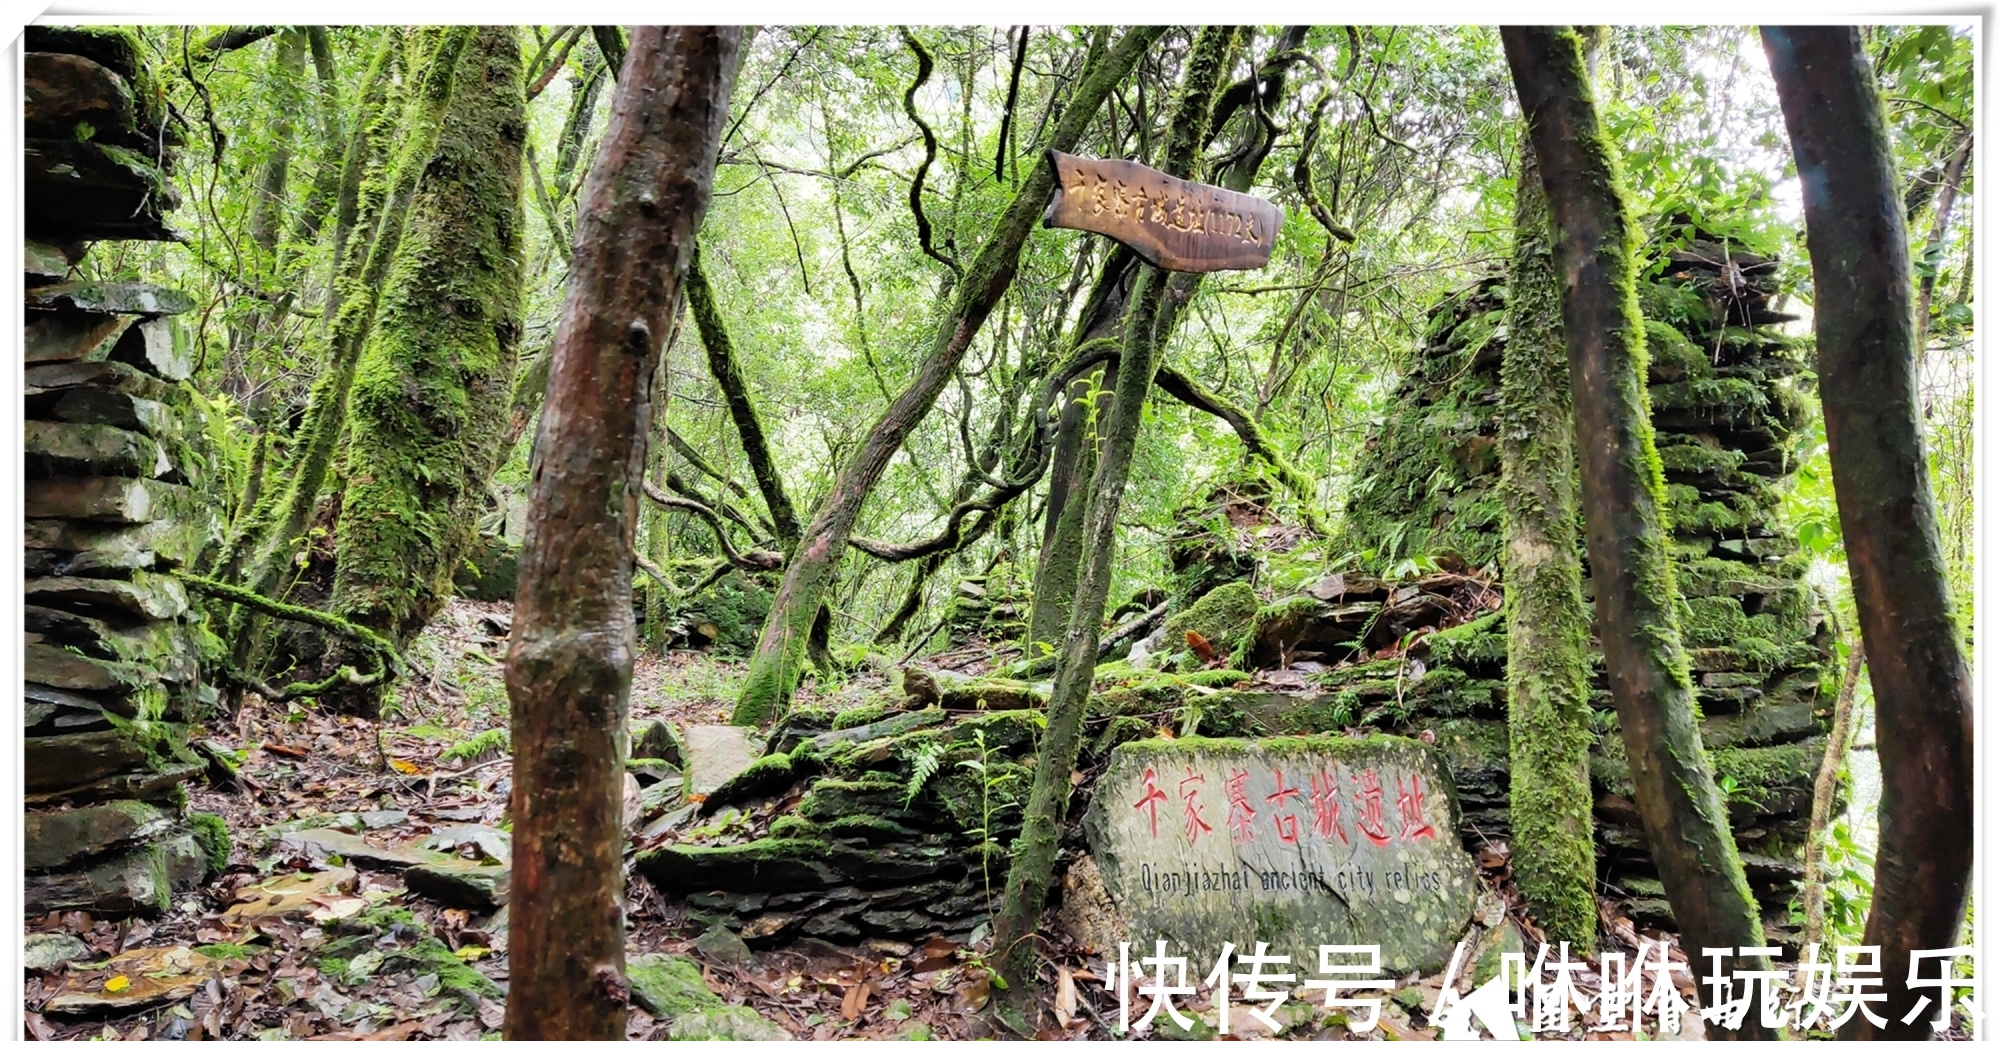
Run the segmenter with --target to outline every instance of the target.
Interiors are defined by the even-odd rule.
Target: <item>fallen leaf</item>
[[[336,894],[358,876],[352,867],[339,867],[311,874],[297,873],[277,876],[238,890],[236,896],[239,902],[222,913],[221,918],[225,924],[240,925],[252,919],[302,912],[318,922],[357,913],[366,907],[366,901],[358,897],[350,898],[352,905],[342,906]]]
[[[864,982],[848,987],[843,997],[841,1008],[841,1018],[850,1021],[857,1020],[865,1008],[872,983]]]
[[[1077,996],[1072,971],[1066,967],[1060,967],[1059,974],[1053,1006],[1053,1010],[1058,1023],[1064,1030],[1068,1030],[1075,1021],[1075,1015],[1077,1008]]]
[[[127,976],[119,975],[106,980],[102,988],[109,993],[117,993],[128,989],[131,981]]]
[[[464,946],[452,953],[463,962],[469,962],[477,960],[491,953],[490,948],[479,946]]]
[[[408,775],[417,775],[423,772],[421,768],[412,762],[401,759],[391,759],[390,764],[395,771]]]

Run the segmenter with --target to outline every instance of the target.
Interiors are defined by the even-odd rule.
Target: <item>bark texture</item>
[[[1053,174],[1045,163],[1034,167],[952,294],[932,345],[919,364],[911,383],[892,401],[844,467],[825,501],[801,534],[754,651],[732,721],[739,725],[757,725],[773,719],[785,709],[801,675],[811,628],[869,493],[894,455],[933,406],[971,342],[1016,275],[1020,252],[1054,187]],[[1047,144],[1062,151],[1073,148],[1107,97],[1165,29],[1161,25],[1129,29],[1107,55],[1087,69]]]
[[[1865,1038],[1929,1038],[1935,1005],[1913,1023],[1900,1022],[1918,995],[1906,987],[1911,950],[1952,947],[1963,929],[1973,860],[1973,720],[1970,679],[1949,592],[1921,432],[1907,234],[1875,79],[1854,27],[1766,27],[1763,36],[1799,171],[1814,282],[1820,389],[1835,492],[1877,711],[1877,736],[1883,783],[1875,889],[1863,943],[1881,945],[1889,1023],[1879,1029],[1858,1015],[1841,1029],[1843,1041]]]
[[[1579,541],[1574,422],[1563,333],[1561,291],[1552,257],[1550,213],[1532,148],[1524,138],[1516,189],[1515,244],[1508,284],[1508,333],[1501,365],[1499,416],[1503,514],[1502,561],[1506,598],[1510,809],[1516,883],[1552,942],[1569,942],[1582,952],[1595,948],[1597,913],[1589,754],[1593,741],[1590,711],[1589,616],[1583,599]]]
[[[631,589],[633,547],[650,422],[650,387],[676,311],[681,280],[706,208],[742,34],[734,27],[641,27],[635,30],[604,138],[582,196],[569,292],[559,325],[532,471],[532,488],[507,672],[514,740],[511,984],[504,1028],[508,1040],[618,1041],[626,1035],[622,807],[624,744],[635,639]]]
[[[1763,947],[1762,929],[1696,723],[1688,660],[1678,629],[1675,588],[1661,507],[1663,475],[1655,448],[1645,389],[1646,354],[1634,283],[1633,238],[1613,153],[1601,133],[1577,35],[1565,27],[1504,27],[1501,38],[1530,132],[1556,231],[1554,255],[1563,286],[1563,320],[1580,458],[1586,539],[1600,638],[1644,831],[1681,931],[1683,949]],[[1712,1036],[1750,1038],[1774,1036],[1752,1015],[1734,1032],[1711,1025]],[[1737,968],[1767,969],[1768,957],[1736,958]]]
[[[338,555],[332,604],[336,612],[401,644],[420,631],[451,591],[451,576],[470,542],[497,456],[520,337],[522,296],[521,169],[525,128],[521,54],[513,27],[483,27],[466,49],[437,147],[413,198],[411,223],[382,292],[379,317],[359,362],[350,407],[347,480],[337,534]]]

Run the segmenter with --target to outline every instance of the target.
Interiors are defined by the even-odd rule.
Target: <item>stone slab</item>
[[[102,804],[28,813],[24,817],[24,867],[30,871],[52,870],[103,853],[124,844],[148,840],[169,830],[173,823],[168,811],[152,804],[129,800],[117,800]]]
[[[687,791],[689,795],[707,796],[758,759],[760,748],[753,738],[750,728],[724,725],[693,725],[685,728],[682,739]]]
[[[1379,944],[1386,973],[1441,968],[1469,921],[1477,898],[1473,863],[1459,842],[1457,801],[1443,757],[1433,747],[1409,739],[1311,737],[1256,740],[1193,739],[1140,741],[1120,745],[1098,783],[1084,824],[1112,917],[1137,958],[1165,939],[1171,954],[1212,962],[1227,941],[1244,950],[1261,941],[1305,969],[1315,969],[1320,944]]]

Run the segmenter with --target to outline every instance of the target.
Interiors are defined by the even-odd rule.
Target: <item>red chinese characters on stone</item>
[[[1415,775],[1407,778],[1407,787],[1404,780],[1397,781],[1397,809],[1404,826],[1399,838],[1407,840],[1436,837],[1436,831],[1424,816],[1424,794],[1421,788],[1421,779]]]
[[[1328,840],[1337,834],[1342,844],[1351,845],[1351,841],[1340,821],[1340,801],[1341,793],[1336,780],[1331,772],[1322,769],[1310,781],[1310,803],[1313,813],[1313,832],[1316,837]]]
[[[1281,812],[1288,800],[1303,800],[1302,792],[1295,786],[1287,787],[1281,769],[1274,769],[1273,794],[1265,798],[1267,804],[1277,807],[1273,814],[1273,824],[1279,840],[1282,844],[1296,846],[1299,839],[1298,819],[1296,815]]]
[[[1369,769],[1353,779],[1359,784],[1356,807],[1359,815],[1357,827],[1369,841],[1379,847],[1389,845],[1391,839],[1384,820],[1382,800],[1383,791],[1377,770]]]
[[[1196,785],[1207,782],[1205,774],[1197,775],[1189,765],[1186,769],[1186,777],[1179,783],[1179,792],[1184,804],[1184,824],[1188,842],[1195,843],[1203,835],[1214,830],[1200,815],[1205,807],[1198,802],[1199,791]]]
[[[1230,829],[1233,843],[1239,845],[1249,843],[1252,838],[1252,829],[1256,812],[1249,802],[1246,789],[1249,775],[1245,769],[1237,768],[1232,770],[1225,783],[1225,789],[1229,804],[1229,815],[1227,823]]]
[[[1140,799],[1133,804],[1133,808],[1143,810],[1148,817],[1150,832],[1153,838],[1158,838],[1158,804],[1165,802],[1167,798],[1166,793],[1157,786],[1157,776],[1155,770],[1149,767],[1144,772],[1142,779],[1144,793]]]

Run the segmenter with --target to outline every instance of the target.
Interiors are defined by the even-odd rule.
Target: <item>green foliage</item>
[[[510,750],[511,746],[510,732],[505,729],[495,728],[486,730],[467,739],[449,746],[442,754],[444,758],[466,763],[487,759]]]

